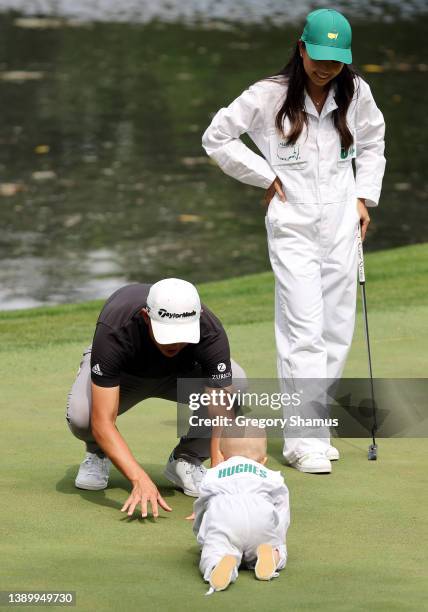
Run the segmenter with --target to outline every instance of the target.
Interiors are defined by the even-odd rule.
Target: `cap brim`
[[[151,323],[154,337],[156,341],[160,344],[190,343],[195,344],[200,341],[200,320],[174,325],[169,322],[165,323],[151,319]]]
[[[352,51],[349,49],[344,49],[336,47],[330,46],[315,45],[310,43],[305,42],[305,46],[308,54],[311,59],[316,60],[325,60],[336,61],[341,62],[345,64],[352,64]]]

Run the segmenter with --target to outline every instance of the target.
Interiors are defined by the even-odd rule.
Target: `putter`
[[[377,429],[377,421],[376,406],[374,394],[374,390],[372,366],[368,321],[365,285],[365,279],[364,258],[362,241],[361,236],[361,227],[359,223],[358,238],[358,255],[359,259],[358,270],[359,282],[361,289],[362,302],[364,319],[364,327],[366,343],[368,355],[368,361],[370,381],[372,407],[373,415],[373,423],[371,432],[372,436],[372,444],[370,444],[368,452],[368,460],[370,461],[377,460],[377,445],[375,436]]]

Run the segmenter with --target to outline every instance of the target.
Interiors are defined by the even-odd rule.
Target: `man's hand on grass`
[[[137,479],[132,481],[133,487],[132,491],[121,510],[121,512],[127,512],[128,516],[131,516],[138,505],[141,505],[141,515],[144,519],[148,514],[148,504],[151,505],[153,517],[158,517],[159,513],[158,506],[169,512],[173,510],[171,508],[166,502],[160,494],[156,486],[150,478],[145,473]]]

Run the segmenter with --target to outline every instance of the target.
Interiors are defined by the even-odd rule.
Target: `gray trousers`
[[[74,436],[85,442],[87,451],[103,456],[103,453],[93,436],[91,428],[92,399],[91,384],[91,347],[88,347],[84,352],[75,381],[68,396],[66,418],[69,427]],[[143,400],[150,398],[162,398],[170,401],[177,402],[177,374],[157,379],[147,379],[123,373],[120,380],[120,390],[118,415],[122,414]],[[173,451],[175,458],[185,458],[192,463],[199,464],[210,456],[210,437],[194,437],[190,430],[187,435],[182,437]],[[246,385],[246,375],[243,369],[231,359],[232,369],[232,381],[237,380],[241,389]],[[191,389],[193,393],[203,392],[204,388],[200,367],[186,374],[186,378],[201,379],[200,388]]]

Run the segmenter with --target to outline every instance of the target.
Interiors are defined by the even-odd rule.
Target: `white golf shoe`
[[[325,453],[326,458],[330,460],[331,461],[336,461],[340,459],[340,454],[337,448],[333,447],[334,446],[329,446],[329,447]]]
[[[183,458],[175,459],[173,455],[171,455],[164,471],[165,477],[188,496],[195,497],[199,497],[199,488],[202,480],[206,472],[206,468],[202,465],[196,465],[191,463]]]
[[[101,458],[94,453],[87,452],[84,460],[80,465],[78,473],[75,482],[75,486],[80,489],[91,490],[101,490],[106,488],[108,484],[109,474],[111,463],[107,457]]]
[[[303,455],[289,465],[299,471],[306,473],[331,473],[331,463],[325,454],[319,453],[308,453]]]

